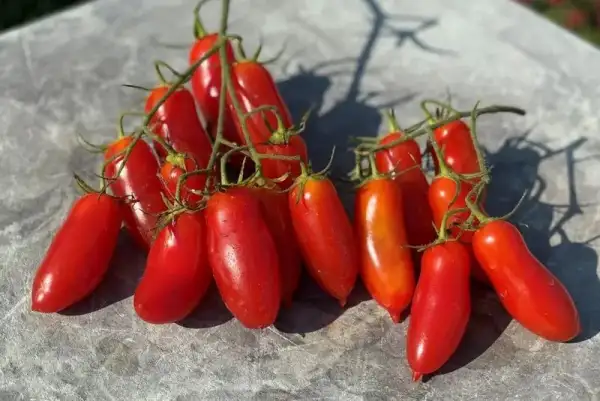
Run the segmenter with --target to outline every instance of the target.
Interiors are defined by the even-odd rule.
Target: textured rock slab
[[[525,118],[506,115],[482,118],[479,131],[495,170],[489,211],[499,214],[508,211],[525,191],[527,198],[516,216],[534,252],[565,282],[580,307],[585,333],[573,344],[551,344],[531,336],[508,318],[492,295],[479,289],[475,292],[474,315],[462,348],[441,373],[424,384],[412,384],[404,356],[405,324],[396,325],[358,288],[345,312],[306,282],[291,310],[284,311],[275,328],[249,332],[232,319],[214,292],[195,314],[180,325],[148,326],[135,317],[130,298],[145,261],[124,235],[108,278],[95,295],[64,315],[45,316],[29,313],[29,288],[33,272],[74,197],[70,172],[92,173],[98,161],[77,146],[76,131],[97,142],[111,139],[119,110],[141,108],[142,93],[120,87],[121,83],[153,84],[152,61],[159,58],[183,69],[187,51],[165,48],[158,43],[190,44],[193,1],[101,0],[0,36],[0,370],[0,400],[289,400],[294,399],[353,400],[566,400],[597,400],[600,387],[600,284],[598,278],[598,219],[599,163],[600,52],[514,3],[500,0],[373,1],[349,0],[275,2],[264,0],[234,1],[231,29],[246,36],[249,50],[264,38],[265,56],[274,55],[285,43],[287,52],[272,68],[296,117],[313,103],[318,111],[306,134],[316,166],[326,164],[332,144],[344,149],[347,135],[374,135],[381,126],[377,108],[393,105],[405,126],[421,118],[416,101],[426,97],[443,97],[450,87],[457,107],[470,108],[475,102],[516,104],[529,110]],[[213,28],[218,20],[218,1],[206,6],[205,21]],[[349,166],[350,156],[339,151],[334,170],[339,173]]]

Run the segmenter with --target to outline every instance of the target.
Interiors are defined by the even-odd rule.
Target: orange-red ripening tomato
[[[103,158],[108,162],[103,173],[108,179],[112,179],[109,187],[115,196],[121,198],[128,197],[131,201],[123,214],[126,227],[137,243],[148,249],[153,240],[153,236],[157,223],[159,214],[167,209],[161,195],[164,191],[164,186],[158,175],[160,167],[158,161],[147,143],[140,139],[134,144],[127,160],[124,160],[125,152],[135,139],[129,135],[118,139],[109,145]],[[117,174],[123,164],[125,165],[118,176]]]
[[[212,144],[197,114],[194,100],[191,93],[185,88],[179,88],[169,96],[156,112],[150,122],[149,126],[155,134],[163,139],[178,152],[193,158],[198,165],[198,169],[205,168],[208,164],[212,151]],[[169,90],[169,85],[160,85],[152,90],[146,101],[144,112],[148,113]],[[156,141],[154,145],[158,155],[162,158],[167,157],[167,150]]]
[[[294,230],[307,268],[310,274],[320,286],[324,290],[339,301],[340,305],[344,306],[355,284],[359,269],[359,260],[352,226],[334,186],[330,180],[324,177],[315,176],[297,178],[305,181],[294,187],[289,193],[289,202]]]
[[[376,178],[368,181],[359,188],[356,195],[354,223],[361,263],[360,268],[361,277],[367,289],[374,299],[388,311],[393,321],[399,322],[401,313],[407,308],[411,301],[415,286],[415,276],[411,249],[407,247],[408,243],[402,207],[403,202],[401,189],[394,181],[384,178]]]
[[[410,245],[414,246],[425,245],[432,242],[435,238],[436,233],[433,227],[433,217],[428,201],[428,193],[429,185],[423,172],[420,168],[422,159],[419,146],[414,140],[408,140],[392,148],[376,152],[376,168],[383,173],[388,173],[394,171],[406,171],[394,178],[403,192],[403,210],[406,221],[406,228]],[[403,134],[399,132],[392,132],[383,137],[379,143],[383,145],[391,143],[402,138]]]
[[[443,366],[456,350],[463,336],[467,326],[471,311],[470,294],[470,259],[466,246],[457,241],[451,241],[428,248],[424,253],[421,266],[421,271],[412,304],[407,336],[407,358],[413,373],[413,380],[418,380],[425,374],[433,373]]]
[[[275,243],[279,257],[279,262],[281,282],[282,300],[283,306],[291,306],[293,296],[298,286],[301,273],[301,269],[302,259],[298,245],[295,238],[294,230],[292,225],[291,216],[286,193],[280,192],[279,188],[272,189],[261,187],[263,188],[256,188],[256,192],[261,202],[265,219]]]
[[[181,155],[180,159],[171,159],[168,157],[163,163],[160,173],[162,179],[165,184],[167,192],[167,196],[171,201],[175,199],[179,179],[183,174],[201,169],[192,158]],[[196,175],[191,175],[184,180],[180,187],[180,200],[186,205],[193,208],[197,206],[202,199],[202,195],[191,191],[204,191],[207,177],[203,174]]]
[[[243,187],[235,187],[223,192],[216,193],[208,200],[205,214],[208,230],[208,241],[209,263],[212,269],[214,278],[224,303],[234,316],[247,328],[263,328],[272,324],[275,320],[281,304],[281,286],[279,256],[274,239],[265,220],[260,201],[252,189]]]
[[[474,185],[465,182],[461,182],[459,194],[456,196],[457,184],[453,179],[443,176],[436,176],[432,181],[428,192],[429,204],[433,214],[433,219],[436,227],[440,229],[445,214],[450,210],[466,208],[466,198]],[[461,234],[461,229],[455,225],[465,222],[469,218],[470,212],[466,211],[452,215],[448,218],[446,227],[450,227],[450,231],[453,238],[456,238],[460,235],[459,239],[466,244],[471,244],[473,232],[464,230]],[[468,249],[472,260],[471,271],[472,276],[481,283],[489,284],[489,280],[475,259],[470,245]]]
[[[194,214],[185,213],[180,215],[172,222],[161,230],[151,248],[148,257],[144,274],[135,292],[133,301],[135,310],[139,317],[148,323],[159,324],[175,322],[185,318],[202,300],[212,280],[212,273],[208,264],[208,257],[206,243],[206,229],[203,213],[199,212]]]
[[[101,281],[109,267],[109,263],[117,243],[118,235],[122,222],[122,207],[114,197],[89,193],[76,200],[65,220],[55,235],[35,275],[32,290],[32,310],[47,313],[58,312],[74,304],[92,292]]]
[[[213,54],[200,64],[193,74],[191,81],[193,94],[196,101],[207,123],[210,133],[215,132],[218,119],[219,109],[219,99],[221,91],[222,77],[222,67],[219,52]],[[189,58],[190,65],[192,65],[202,58],[218,41],[218,33],[213,33],[199,37],[190,49]],[[227,109],[225,110],[224,131],[224,138],[232,142],[241,143],[241,139],[233,121],[232,116]],[[227,59],[230,64],[234,62],[235,58],[233,50],[230,42],[225,42]]]
[[[494,220],[484,225],[475,232],[472,243],[475,256],[489,278],[503,305],[512,317],[532,332],[550,341],[568,341],[580,334],[581,328],[578,312],[570,295],[563,285],[529,250],[517,228],[510,223],[502,220]]]

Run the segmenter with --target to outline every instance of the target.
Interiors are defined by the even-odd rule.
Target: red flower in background
[[[571,29],[575,29],[579,28],[585,24],[587,18],[585,13],[579,9],[573,9],[568,12],[565,23],[567,27]]]

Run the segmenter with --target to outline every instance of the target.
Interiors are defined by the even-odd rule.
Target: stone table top
[[[264,40],[266,57],[287,46],[283,57],[270,66],[295,117],[312,105],[317,106],[305,136],[315,165],[325,165],[333,144],[344,150],[347,135],[375,135],[381,127],[378,108],[393,106],[403,125],[422,119],[417,102],[426,97],[444,97],[449,88],[459,109],[470,109],[478,99],[485,104],[513,104],[527,109],[527,116],[497,115],[481,118],[479,132],[494,168],[488,210],[496,215],[510,210],[525,191],[527,198],[515,217],[533,251],[565,283],[577,303],[585,330],[582,336],[570,344],[553,344],[534,337],[506,316],[493,294],[476,288],[472,319],[462,346],[441,373],[420,384],[412,384],[405,357],[405,323],[393,326],[387,315],[358,288],[345,311],[306,281],[291,309],[283,312],[275,327],[257,331],[246,330],[228,314],[214,290],[197,312],[180,324],[153,327],[136,318],[130,298],[145,263],[124,235],[108,277],[94,295],[65,314],[43,315],[30,312],[30,285],[35,268],[76,195],[71,176],[73,170],[91,176],[99,161],[77,145],[77,131],[96,143],[114,137],[116,117],[120,111],[140,109],[144,93],[119,86],[124,83],[153,84],[152,62],[160,58],[181,69],[186,66],[187,50],[164,44],[190,45],[193,0],[98,0],[0,35],[0,400],[135,400],[154,401],[239,400],[598,400],[600,391],[600,283],[598,277],[600,162],[600,51],[517,4],[502,0],[437,0],[409,1],[346,0],[277,2],[262,0],[232,2],[231,30],[244,35],[247,49]],[[203,14],[208,27],[217,27],[219,2],[210,2]],[[349,167],[350,155],[338,151],[335,172]]]

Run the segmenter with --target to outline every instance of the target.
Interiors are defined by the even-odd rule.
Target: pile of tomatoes
[[[475,129],[476,118],[484,109],[460,112],[438,102],[424,102],[425,120],[402,131],[391,113],[387,115],[390,128],[384,136],[365,138],[355,149],[357,164],[350,177],[358,181],[353,221],[349,218],[327,171],[312,172],[303,138],[304,121],[295,125],[268,69],[256,57],[246,58],[239,37],[221,32],[206,33],[197,19],[196,40],[189,53],[190,68],[181,74],[171,69],[176,79],[170,83],[160,71],[166,64],[157,62],[158,84],[148,92],[142,127],[127,135],[121,130],[118,139],[103,147],[102,188],[95,190],[75,176],[86,194],[77,199],[54,238],[33,280],[32,310],[51,314],[69,307],[91,294],[105,276],[122,225],[148,254],[146,268],[132,299],[137,316],[154,325],[181,321],[200,304],[213,279],[227,308],[246,328],[264,328],[274,323],[281,308],[291,305],[303,266],[324,291],[336,299],[343,308],[359,276],[374,300],[387,310],[396,324],[408,310],[407,358],[416,380],[439,369],[456,350],[470,318],[470,278],[493,287],[508,312],[527,329],[551,341],[567,341],[580,334],[580,321],[573,302],[563,285],[531,254],[516,227],[503,218],[487,217],[483,205],[489,175],[479,149]],[[428,134],[428,153],[435,164],[435,176],[429,180],[422,167],[423,153],[414,138]],[[434,103],[442,113],[431,114],[426,106]],[[471,115],[470,126],[462,119]],[[233,43],[241,45],[235,53]],[[191,81],[191,91],[184,85]]]

